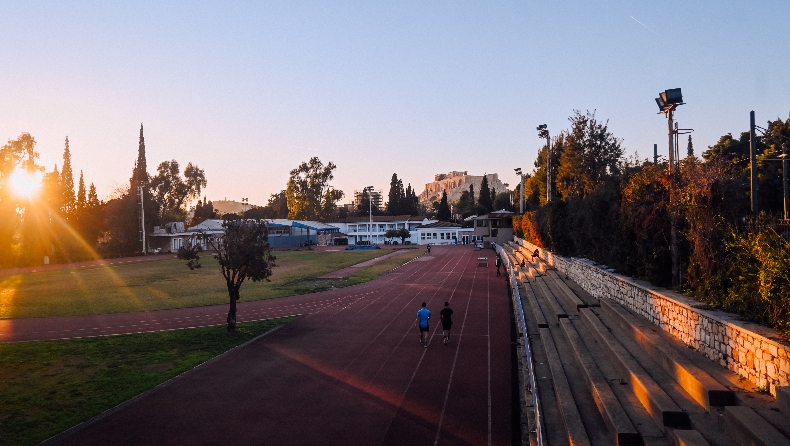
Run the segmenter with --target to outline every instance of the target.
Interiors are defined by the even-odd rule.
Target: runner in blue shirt
[[[426,349],[428,346],[429,320],[431,316],[431,312],[426,308],[426,302],[422,302],[422,308],[417,312],[417,316],[415,322],[415,326],[418,326],[420,331],[420,342]]]

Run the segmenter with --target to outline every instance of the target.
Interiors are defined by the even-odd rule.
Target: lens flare
[[[9,177],[9,183],[13,191],[17,196],[25,198],[32,198],[38,193],[41,187],[41,179],[34,174],[31,174],[23,171],[15,170]]]

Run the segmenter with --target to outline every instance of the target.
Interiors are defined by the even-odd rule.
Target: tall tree
[[[582,197],[591,193],[608,177],[619,173],[619,163],[623,153],[620,139],[614,137],[608,130],[608,122],[599,122],[595,117],[595,113],[587,111],[586,115],[575,109],[573,116],[569,117],[571,124],[571,130],[564,136],[562,144],[554,144],[554,150],[560,152],[560,160],[556,177],[556,189],[565,200],[571,196]]]
[[[441,221],[450,221],[451,217],[451,211],[449,206],[447,194],[446,190],[444,190],[439,205],[437,212],[437,218]]]
[[[289,212],[288,218],[306,220],[323,220],[331,214],[335,203],[344,196],[343,192],[332,187],[329,183],[334,177],[335,164],[330,161],[325,167],[318,157],[313,157],[307,162],[303,162],[296,168],[290,171],[290,176],[286,190],[286,194]]]
[[[393,173],[391,180],[386,212],[392,215],[399,215],[404,213],[404,211],[408,206],[406,202],[407,198],[405,194],[402,181],[398,179],[397,174]]]
[[[176,160],[160,162],[157,175],[151,179],[150,186],[153,193],[153,198],[159,206],[159,217],[163,220],[184,221],[186,216],[186,205],[193,199],[199,196],[202,190],[207,184],[204,171],[190,162],[183,171],[183,179],[180,174],[180,166]]]
[[[693,146],[692,137],[691,135],[688,136],[687,151],[687,156],[690,157],[694,157],[694,150]]]
[[[141,123],[138,146],[138,155],[133,172],[131,180],[132,187],[136,187],[142,184],[147,186],[149,181],[147,169],[146,152],[143,128],[143,124]]]
[[[489,188],[489,185],[486,174],[484,174],[481,184],[478,200],[478,204],[483,208],[483,212],[491,212],[493,209],[493,201],[491,197],[491,192]]]
[[[79,179],[77,195],[76,208],[78,214],[82,212],[86,209],[87,205],[86,187],[85,186],[83,173],[81,169]]]
[[[272,255],[268,237],[268,230],[266,225],[247,220],[224,221],[223,226],[225,231],[224,235],[212,246],[216,252],[215,257],[218,261],[222,274],[225,279],[229,295],[230,306],[227,318],[227,331],[235,331],[237,310],[236,303],[240,297],[240,287],[245,280],[249,279],[255,282],[263,280],[269,281],[276,258]]]
[[[68,137],[65,138],[65,146],[63,154],[63,166],[60,175],[60,189],[63,195],[61,212],[67,217],[71,216],[75,213],[76,203],[74,185],[73,173],[71,165],[71,156]]]

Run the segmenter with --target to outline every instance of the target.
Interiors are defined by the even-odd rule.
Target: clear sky
[[[392,172],[421,191],[436,173],[467,169],[471,175],[494,171],[513,186],[517,181],[514,166],[531,171],[540,143],[534,127],[545,122],[553,134],[566,127],[574,109],[595,109],[628,151],[649,157],[656,142],[666,157],[666,124],[653,99],[663,89],[681,87],[687,103],[675,114],[682,127],[692,128],[697,154],[724,133],[748,130],[749,110],[755,110],[760,123],[790,114],[790,2],[783,0],[755,2],[735,1],[421,1],[99,2],[2,1],[0,5],[0,136],[3,141],[28,131],[37,139],[43,165],[60,167],[64,138],[69,135],[74,167],[106,197],[113,187],[128,182],[136,157],[139,125],[144,122],[149,173],[163,160],[195,163],[206,171],[208,199],[250,199],[250,203],[265,204],[270,194],[285,188],[289,170],[313,156],[338,164],[334,185],[349,194],[369,184],[387,191]]]

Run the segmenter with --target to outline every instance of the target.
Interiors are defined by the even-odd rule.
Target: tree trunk
[[[229,291],[230,301],[230,306],[229,311],[227,317],[227,330],[230,332],[235,332],[236,324],[236,303],[239,297],[239,290],[232,287],[228,287]]]
[[[680,259],[678,237],[677,229],[673,221],[671,228],[671,252],[672,274],[672,283],[673,287],[677,287],[681,285],[680,280]]]

